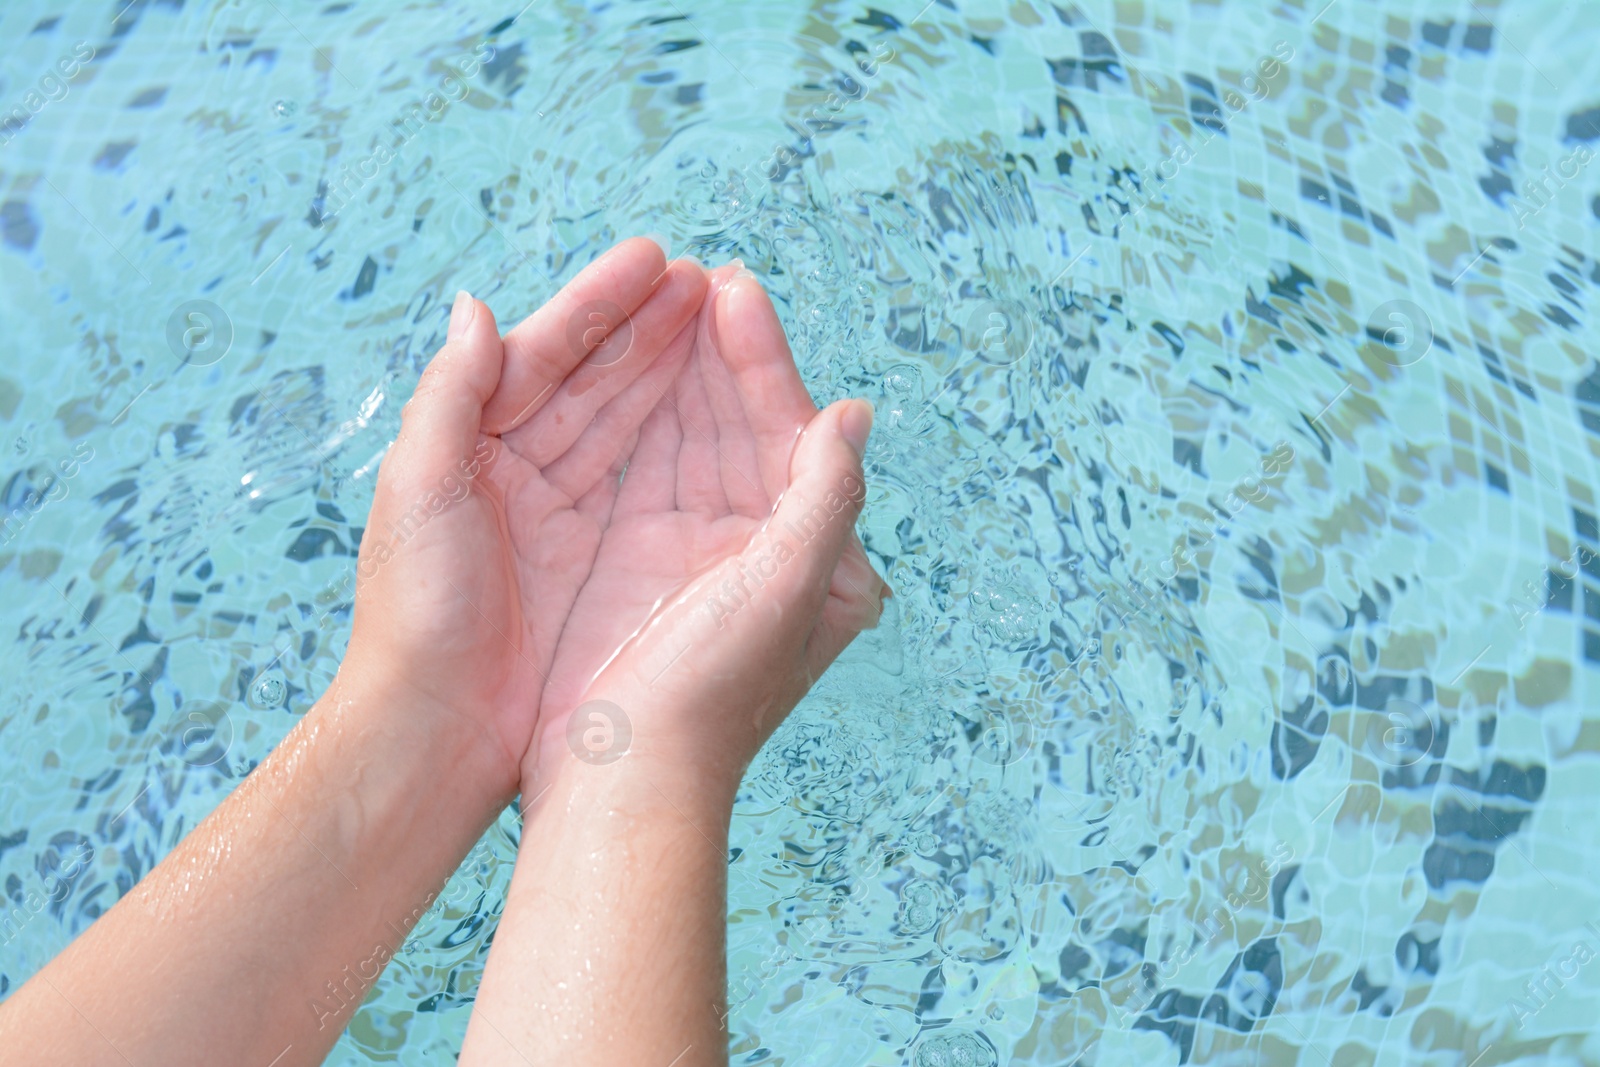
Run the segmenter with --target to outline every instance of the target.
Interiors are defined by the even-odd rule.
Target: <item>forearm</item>
[[[10,999],[0,1011],[0,1064],[94,1063],[143,1065],[249,1063],[279,1067],[320,1063],[388,961],[456,865],[509,798],[509,783],[495,785],[477,738],[422,710],[337,682],[268,758],[142,882]]]
[[[611,765],[591,766],[571,758],[558,761],[554,779],[529,810],[505,912],[478,996],[461,1062],[468,1067],[655,1065],[659,1067],[707,1067],[728,1063],[724,1018],[727,836],[733,789],[694,780],[692,770],[645,766],[634,753]]]

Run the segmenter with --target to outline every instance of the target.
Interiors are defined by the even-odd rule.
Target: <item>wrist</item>
[[[379,761],[397,780],[414,782],[450,802],[474,808],[504,808],[517,793],[516,766],[495,737],[474,719],[401,682],[397,673],[366,670],[359,661],[346,660],[331,686],[307,717],[339,734],[350,751],[350,757],[367,766]]]
[[[740,776],[658,750],[637,746],[602,762],[571,752],[563,745],[546,749],[535,762],[532,757],[524,775],[520,804],[528,819],[547,808],[562,808],[573,814],[588,812],[621,814],[633,819],[686,821],[714,842],[725,842]],[[550,803],[557,797],[565,803]]]
[[[750,757],[764,740],[758,716],[733,712],[714,715],[675,694],[642,694],[630,688],[608,687],[590,691],[572,712],[543,722],[522,764],[522,790],[525,800],[554,781],[574,779],[588,787],[611,789],[645,804],[658,793],[683,799],[709,811],[730,810]]]

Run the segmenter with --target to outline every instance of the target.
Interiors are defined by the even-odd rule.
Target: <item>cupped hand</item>
[[[772,306],[753,277],[729,266],[710,276],[693,263],[667,263],[654,243],[636,238],[604,255],[502,341],[488,307],[464,294],[456,301],[447,342],[423,376],[382,468],[360,555],[355,623],[342,677],[480,736],[499,791],[513,791],[534,773],[542,755],[565,748],[568,715],[589,695],[603,667],[634,663],[689,587],[741,559],[816,447],[812,441],[840,439],[846,415],[863,440],[871,409],[840,404],[819,416],[802,387]],[[808,568],[825,567],[822,598],[784,616],[793,625],[815,606],[815,616],[801,629],[799,674],[815,676],[859,630],[875,621],[884,589],[848,528],[860,503],[856,492],[846,520],[809,544]],[[722,628],[769,617],[779,600],[723,600]],[[666,712],[640,721],[683,733]],[[790,581],[810,570],[788,567]]]
[[[803,386],[773,306],[754,276],[734,264],[713,272],[705,306],[682,350],[670,349],[658,366],[673,379],[665,389],[646,379],[636,402],[648,408],[615,499],[610,503],[593,566],[570,612],[557,648],[536,745],[524,770],[524,784],[569,752],[585,762],[612,762],[626,748],[658,766],[684,767],[728,790],[774,727],[860,630],[876,625],[888,588],[868,562],[853,529],[865,495],[861,460],[873,413],[864,401],[844,400],[819,413]]]
[[[401,430],[384,459],[358,561],[355,619],[341,679],[479,736],[490,761],[496,790],[514,792],[539,713],[559,634],[595,560],[605,499],[614,494],[618,465],[645,414],[628,426],[613,416],[640,392],[667,382],[702,306],[708,282],[700,266],[682,261],[667,265],[659,246],[634,238],[605,254],[502,340],[489,307],[463,293],[455,300],[446,343],[431,361],[403,414]]]

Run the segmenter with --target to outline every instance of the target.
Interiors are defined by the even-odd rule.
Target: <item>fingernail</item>
[[[665,235],[658,232],[643,234],[643,236],[657,245],[661,250],[665,259],[671,260],[671,243]]]
[[[870,402],[857,398],[849,402],[843,415],[841,429],[844,437],[852,445],[859,458],[863,456],[874,418],[874,410]]]
[[[467,291],[461,289],[456,295],[450,316],[447,334],[447,341],[455,340],[466,332],[475,317],[476,311],[476,303]]]

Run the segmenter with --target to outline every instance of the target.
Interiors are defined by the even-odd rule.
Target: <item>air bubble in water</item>
[[[920,374],[914,366],[902,363],[891,366],[883,375],[882,383],[886,393],[897,402],[906,402],[919,398],[922,391]]]
[[[908,934],[923,934],[933,927],[939,918],[940,904],[939,893],[936,887],[927,882],[914,882],[904,886],[901,895],[901,908],[900,925]]]
[[[277,707],[282,703],[287,694],[287,684],[281,677],[273,676],[267,676],[258,680],[253,687],[252,695],[256,704],[261,707]]]
[[[996,642],[1007,647],[1019,648],[1037,643],[1037,622],[1043,607],[1039,601],[1016,582],[998,582],[987,589],[976,590],[971,598],[971,608],[975,625]]]
[[[962,1031],[945,1031],[933,1035],[919,1045],[914,1058],[914,1067],[994,1067],[996,1060],[995,1052],[987,1041],[976,1035]]]
[[[273,103],[272,110],[275,116],[279,118],[288,118],[294,115],[297,111],[297,107],[296,103],[290,100],[280,99]]]

